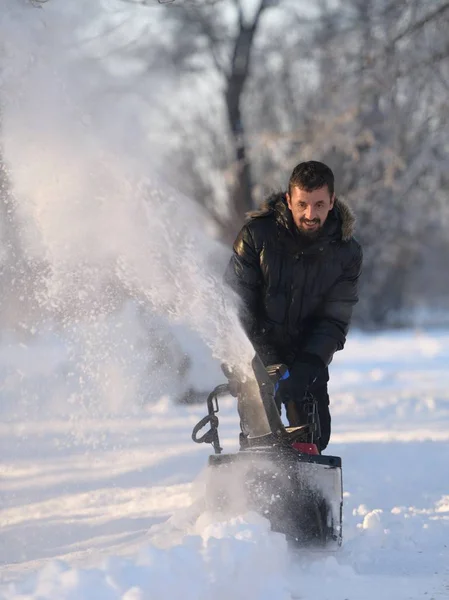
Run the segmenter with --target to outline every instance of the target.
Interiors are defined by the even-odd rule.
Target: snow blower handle
[[[209,394],[207,401],[208,414],[198,422],[193,429],[192,434],[192,440],[197,443],[209,443],[213,445],[215,454],[221,454],[222,450],[219,441],[218,430],[219,420],[215,413],[219,413],[218,399],[218,395],[229,393],[229,387],[226,383],[218,386]],[[208,424],[210,424],[210,429],[200,437],[198,437],[198,433]]]

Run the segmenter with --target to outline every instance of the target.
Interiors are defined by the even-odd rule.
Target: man
[[[288,421],[291,426],[303,424],[301,405],[307,389],[317,398],[321,429],[320,451],[325,449],[329,442],[331,426],[327,386],[329,365],[335,352],[343,348],[350,322],[353,308],[358,299],[357,286],[362,264],[362,249],[353,236],[355,218],[348,206],[335,197],[333,172],[322,162],[310,161],[296,165],[290,178],[287,192],[272,195],[262,206],[260,210],[250,213],[233,246],[233,254],[224,278],[242,299],[241,321],[250,340],[266,366],[277,363],[284,363],[289,367],[290,377],[281,383],[276,400],[285,404]]]

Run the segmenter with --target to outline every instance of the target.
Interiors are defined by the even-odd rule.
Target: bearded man
[[[297,165],[291,174],[287,192],[272,195],[259,210],[248,214],[248,220],[239,233],[233,247],[233,254],[225,275],[226,282],[237,292],[241,300],[241,322],[254,348],[266,366],[283,362],[289,367],[290,377],[281,382],[276,398],[279,410],[284,403],[290,427],[304,424],[304,415],[301,408],[306,392],[311,392],[317,401],[321,429],[320,450],[324,450],[328,444],[331,430],[328,389],[328,367],[336,351],[343,349],[354,306],[358,300],[357,286],[362,264],[362,251],[360,245],[353,236],[355,220],[353,213],[343,201],[336,198],[334,191],[334,175],[329,167],[319,161],[308,161]]]

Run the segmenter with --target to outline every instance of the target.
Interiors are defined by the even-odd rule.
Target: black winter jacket
[[[298,233],[287,205],[284,194],[276,194],[268,199],[260,210],[249,214],[249,220],[242,228],[233,246],[233,254],[225,274],[225,280],[237,293],[242,301],[241,321],[251,342],[266,364],[280,362],[291,364],[295,358],[302,354],[316,358],[326,366],[331,362],[334,352],[343,348],[350,322],[353,307],[358,300],[357,285],[362,263],[362,249],[353,236],[355,219],[349,207],[342,200],[336,200],[333,208],[329,213],[319,237],[312,242]]]

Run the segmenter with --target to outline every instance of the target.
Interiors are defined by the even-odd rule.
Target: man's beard
[[[297,226],[297,230],[301,236],[303,236],[309,240],[313,240],[319,237],[320,233],[321,235],[322,228],[320,219],[315,219],[309,223],[315,223],[318,226],[314,229],[309,229],[305,226],[306,220],[301,218],[300,223],[298,228]]]

